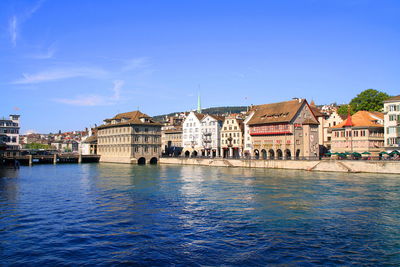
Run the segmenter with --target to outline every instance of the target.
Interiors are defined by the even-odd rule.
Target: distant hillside
[[[214,107],[203,109],[202,108],[202,113],[205,114],[219,115],[233,113],[239,113],[247,110],[247,106],[228,106],[226,107]],[[172,113],[159,115],[152,117],[157,121],[162,121],[165,116],[173,116],[178,113],[183,113],[181,112],[174,112]]]

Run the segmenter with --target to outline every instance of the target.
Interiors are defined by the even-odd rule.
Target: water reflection
[[[55,166],[45,165],[21,168],[15,178],[0,178],[0,255],[6,265],[17,262],[22,265],[75,265],[217,265],[241,266],[269,265],[304,265],[312,263],[319,265],[370,265],[399,264],[400,224],[400,181],[397,176],[384,175],[317,173],[281,170],[227,168],[192,166],[137,166],[118,164],[62,164]]]

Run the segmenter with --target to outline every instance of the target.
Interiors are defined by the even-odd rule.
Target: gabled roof
[[[194,114],[197,118],[199,121],[203,119],[206,115],[207,114],[203,114],[195,112],[194,113]]]
[[[395,96],[388,99],[383,102],[391,102],[400,101],[400,95],[396,96]]]
[[[292,121],[297,113],[304,103],[307,103],[305,99],[296,99],[288,101],[269,104],[260,105],[251,107],[251,110],[255,112],[253,116],[248,123],[250,125],[264,124],[275,123],[287,123]]]
[[[207,116],[207,115],[218,121],[224,121],[225,119],[225,117],[223,116],[209,114],[205,115]]]
[[[378,123],[377,120],[383,120],[384,116],[384,114],[379,112],[359,111],[358,112],[351,116],[350,115],[350,120],[349,122],[349,118],[337,125],[332,127],[333,128],[343,128],[347,126],[358,127],[383,127],[383,125]]]

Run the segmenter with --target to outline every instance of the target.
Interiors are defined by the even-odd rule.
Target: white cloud
[[[20,26],[25,22],[41,7],[44,2],[44,0],[40,0],[36,2],[36,3],[33,7],[29,9],[25,12],[17,16],[18,15],[14,15],[10,18],[9,25],[9,32],[11,41],[14,47],[16,46],[18,37],[19,31]]]
[[[104,76],[108,73],[101,69],[97,68],[83,67],[78,68],[70,68],[51,70],[41,72],[34,74],[23,74],[21,79],[12,82],[12,84],[31,84],[45,82],[78,77],[86,77],[95,78]]]
[[[17,34],[17,18],[16,16],[12,16],[9,23],[9,30],[11,41],[14,47],[16,46]]]
[[[56,51],[55,46],[53,43],[50,47],[48,47],[46,51],[44,51],[34,54],[33,54],[28,57],[35,59],[48,59],[53,58],[54,55]]]
[[[55,102],[57,102],[70,105],[79,106],[96,106],[113,105],[117,103],[120,99],[121,89],[124,84],[124,81],[120,80],[116,80],[115,79],[113,89],[112,87],[113,94],[112,96],[94,95],[79,95],[74,98],[62,98],[54,99]]]

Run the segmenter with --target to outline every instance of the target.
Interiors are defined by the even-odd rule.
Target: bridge
[[[91,155],[69,154],[55,154],[53,155],[34,155],[12,156],[8,156],[1,158],[3,162],[7,165],[14,165],[17,160],[21,165],[27,165],[31,166],[34,164],[48,164],[71,163],[90,163],[99,162],[100,155]]]

